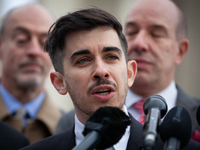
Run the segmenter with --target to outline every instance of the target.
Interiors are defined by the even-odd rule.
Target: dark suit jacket
[[[22,134],[17,131],[8,125],[0,121],[0,150],[16,150],[18,149],[26,146],[29,145],[29,141],[28,138],[27,138]]]
[[[198,108],[198,107],[200,104],[200,99],[199,99],[192,97],[186,93],[177,85],[176,86],[178,91],[178,95],[176,103],[177,106],[180,106],[186,109],[190,115],[192,122],[192,131],[196,130],[195,129],[199,131],[200,131],[200,127],[197,121],[196,116],[196,112]]]
[[[21,149],[22,150],[71,150],[76,145],[75,142],[74,126],[73,126],[68,129],[68,130],[64,132],[47,138],[40,141],[36,143]],[[131,128],[130,135],[127,147],[127,150],[140,150],[142,144],[143,138],[143,126],[130,115],[131,117]],[[196,142],[197,141],[190,140],[189,144],[187,146],[184,150],[198,150],[198,147],[200,147],[200,143]],[[163,145],[164,143],[158,137],[158,140],[156,144],[155,150],[161,150],[163,149]]]
[[[53,150],[71,150],[74,146],[75,148],[75,141],[74,126],[71,126],[68,130],[60,134],[55,135],[40,141],[34,144],[20,150],[46,150],[44,149]],[[141,146],[142,138],[143,126],[137,121],[133,118],[131,117],[132,122],[131,127],[131,133],[127,149],[130,150],[139,150],[140,144]]]
[[[74,125],[75,121],[75,111],[73,108],[70,112],[66,113],[63,114],[59,121],[55,130],[55,133],[53,134],[58,134],[63,132],[67,130],[72,126]]]

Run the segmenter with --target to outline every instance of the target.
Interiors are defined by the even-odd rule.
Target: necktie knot
[[[23,107],[19,107],[21,108],[18,108],[14,114],[15,117],[18,118],[23,119],[27,116],[27,112]]]
[[[135,108],[136,112],[137,110],[140,115],[139,120],[138,121],[143,124],[145,119],[145,117],[143,109],[144,100],[139,100],[139,101],[133,104],[134,110]]]
[[[22,124],[23,129],[26,125],[27,119],[30,118],[28,113],[27,112],[25,108],[21,107],[17,109],[13,115],[14,117],[22,120],[23,121]]]

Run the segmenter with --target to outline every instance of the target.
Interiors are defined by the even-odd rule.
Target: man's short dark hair
[[[103,10],[96,8],[91,8],[89,9],[84,9],[71,13],[66,14],[68,15],[63,16],[56,21],[51,27],[49,30],[48,36],[47,40],[45,44],[45,49],[49,54],[51,58],[53,64],[56,71],[60,72],[62,74],[64,73],[63,60],[65,53],[63,49],[65,46],[65,38],[68,34],[76,31],[89,30],[93,29],[100,26],[107,26],[114,29],[117,33],[119,37],[125,56],[126,62],[128,61],[127,44],[127,42],[124,35],[122,31],[122,26],[120,23],[114,16],[107,12]]]

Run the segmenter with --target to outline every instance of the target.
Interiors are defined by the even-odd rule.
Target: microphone
[[[159,129],[160,120],[166,113],[168,108],[164,98],[162,96],[158,95],[153,95],[149,97],[145,100],[145,101],[143,105],[143,109],[146,116],[143,129],[144,130],[143,141],[143,148],[146,150],[151,150],[154,148],[156,140],[157,140],[157,133]]]
[[[191,119],[189,114],[185,108],[176,106],[169,111],[162,123],[160,129],[160,133],[161,139],[165,142],[164,146],[164,150],[179,150],[185,147],[189,141],[191,137],[192,127]]]
[[[121,138],[125,132],[127,126],[131,124],[131,122],[129,118],[123,111],[116,107],[113,107],[107,106],[105,107],[101,107],[90,116],[86,122],[83,134],[85,136],[84,140],[78,145],[76,146],[71,150],[93,150],[94,148],[99,149],[105,149],[110,147],[117,143]]]
[[[196,119],[199,125],[200,125],[200,104],[196,112]]]

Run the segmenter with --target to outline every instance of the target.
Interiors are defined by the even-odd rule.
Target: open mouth
[[[92,94],[94,98],[102,101],[106,101],[113,97],[115,94],[115,89],[110,85],[101,85],[96,87],[92,90]]]
[[[104,95],[106,95],[110,93],[111,91],[112,90],[107,88],[105,89],[100,89],[95,92],[95,94]]]

